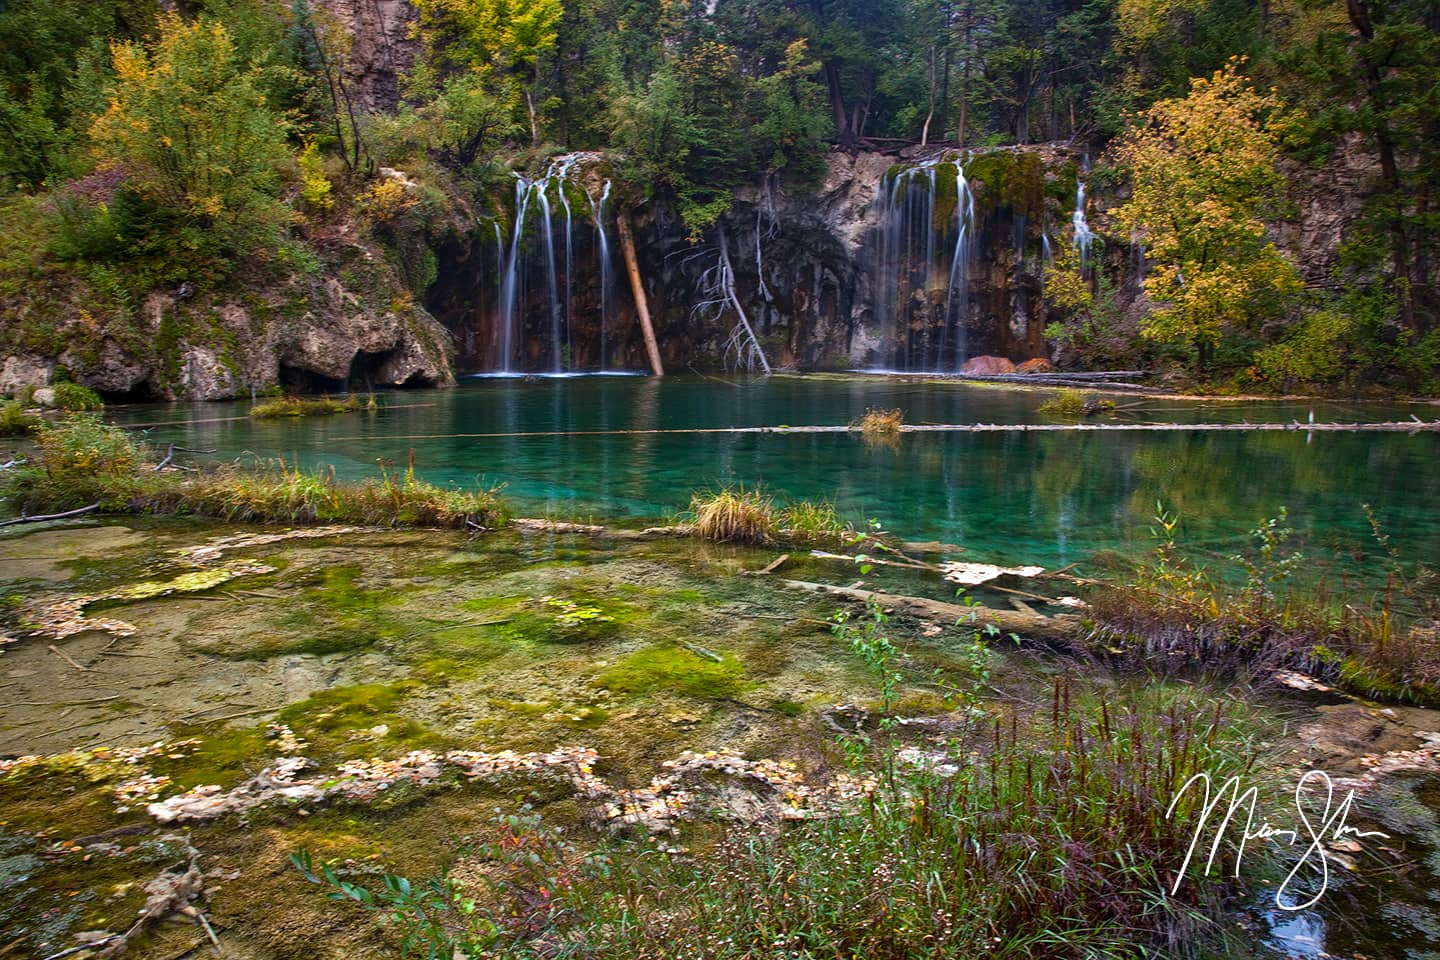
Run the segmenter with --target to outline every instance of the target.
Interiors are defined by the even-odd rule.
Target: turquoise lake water
[[[779,499],[827,499],[849,520],[877,519],[905,539],[963,544],[971,557],[1054,566],[1084,560],[1102,549],[1134,554],[1153,544],[1147,531],[1158,500],[1183,517],[1184,542],[1202,551],[1231,552],[1257,522],[1287,506],[1295,531],[1317,555],[1355,559],[1376,549],[1361,504],[1371,503],[1406,560],[1440,560],[1440,437],[1433,433],[1192,433],[906,434],[896,448],[865,444],[857,433],[520,436],[527,433],[846,424],[869,408],[901,408],[907,423],[1055,423],[1037,410],[1049,392],[911,380],[779,376],[751,382],[697,378],[585,377],[532,380],[469,379],[459,389],[384,395],[382,411],[278,422],[248,420],[248,402],[117,408],[119,421],[146,425],[151,442],[218,449],[217,458],[287,456],[307,467],[332,463],[342,478],[377,476],[380,457],[402,466],[413,448],[418,475],[437,483],[502,485],[521,514],[638,523],[662,521],[685,509],[692,491],[732,483],[761,487]],[[1121,399],[1115,422],[1207,422],[1341,420],[1435,419],[1436,406],[1150,400]]]

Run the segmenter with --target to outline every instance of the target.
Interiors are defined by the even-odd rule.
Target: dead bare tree
[[[701,273],[699,280],[701,298],[692,309],[692,316],[699,316],[709,323],[716,323],[730,310],[734,311],[736,322],[725,341],[724,354],[726,366],[730,366],[732,356],[735,368],[753,371],[757,365],[768,376],[772,371],[736,289],[735,273],[729,253],[727,236],[722,223],[717,228],[717,241],[714,252],[715,261]],[[761,266],[760,253],[760,235],[757,223],[756,257],[757,268]],[[708,251],[701,251],[697,256],[706,256]]]

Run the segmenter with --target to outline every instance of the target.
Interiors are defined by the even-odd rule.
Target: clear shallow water
[[[879,378],[776,378],[746,382],[693,378],[593,377],[533,380],[470,379],[457,390],[385,395],[381,412],[287,421],[249,421],[247,403],[129,407],[114,412],[121,423],[166,423],[147,429],[152,442],[218,449],[217,458],[295,456],[303,466],[331,463],[343,478],[377,477],[379,457],[402,465],[413,448],[418,475],[435,482],[504,484],[507,496],[523,513],[639,522],[664,519],[685,508],[692,490],[731,483],[760,486],[780,499],[829,499],[850,520],[876,518],[907,539],[965,544],[971,556],[1052,566],[1086,559],[1098,550],[1141,551],[1152,545],[1147,530],[1158,500],[1182,514],[1185,543],[1226,554],[1260,520],[1288,506],[1294,528],[1321,554],[1374,553],[1361,503],[1373,504],[1405,559],[1440,559],[1440,438],[1433,434],[1174,433],[910,434],[896,448],[868,445],[856,434],[718,434],[519,436],[526,433],[846,424],[869,408],[902,408],[907,423],[1048,423],[1037,408],[1050,393]],[[1377,420],[1440,416],[1435,406],[1148,401],[1118,413],[1116,420],[1180,422],[1282,421]]]

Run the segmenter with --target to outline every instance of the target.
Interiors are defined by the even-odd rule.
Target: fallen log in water
[[[1440,420],[1426,421],[1417,419],[1407,421],[1341,423],[1337,422],[1187,423],[1062,423],[1058,424],[992,423],[958,424],[904,424],[899,428],[902,433],[975,433],[1163,432],[1172,433],[1230,431],[1275,432],[1440,432]],[[531,431],[401,435],[387,438],[394,441],[453,439],[506,439],[585,436],[635,436],[733,434],[831,434],[861,432],[848,425],[714,427],[592,430],[586,431]],[[332,442],[361,441],[370,437],[332,437]]]
[[[782,579],[777,582],[794,589],[823,594],[833,594],[847,599],[865,602],[873,599],[885,607],[918,616],[951,622],[969,623],[973,621],[978,627],[988,623],[997,626],[1003,633],[1013,633],[1025,638],[1042,640],[1066,648],[1071,647],[1081,634],[1082,617],[1072,614],[1042,615],[1032,612],[955,604],[918,597],[890,594],[849,587],[840,587],[811,582]]]

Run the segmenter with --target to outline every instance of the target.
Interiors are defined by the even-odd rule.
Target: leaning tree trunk
[[[648,301],[641,276],[628,214],[622,210],[617,217],[617,229],[637,310],[640,325],[653,374],[658,377],[664,375],[663,366],[648,307]]]

